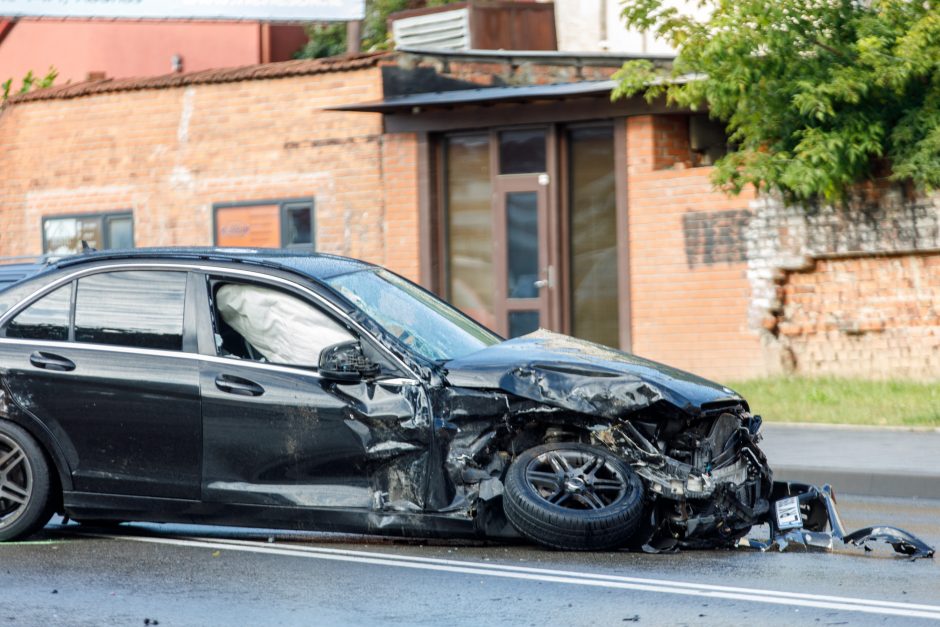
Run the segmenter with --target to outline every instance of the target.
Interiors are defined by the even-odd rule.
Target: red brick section
[[[820,259],[810,270],[788,273],[783,282],[783,314],[777,328],[782,341],[789,348],[796,371],[804,373],[855,376],[861,373],[872,377],[936,380],[940,374],[940,253],[890,257]]]
[[[381,98],[381,72],[372,62],[354,70],[335,64],[327,69],[318,62],[286,63],[253,69],[227,70],[191,77],[178,84],[163,84],[180,78],[147,79],[114,91],[116,80],[101,88],[73,86],[40,97],[23,98],[0,112],[0,256],[38,254],[41,250],[41,220],[45,216],[132,209],[137,246],[212,244],[212,203],[313,196],[316,200],[317,249],[386,264],[412,278],[418,278],[417,211],[414,137],[383,138],[381,115],[325,111],[324,107]]]
[[[385,265],[391,269],[416,281],[420,280],[420,269],[418,189],[417,141],[414,133],[385,135],[383,146],[383,177],[385,182],[383,186],[386,219],[385,226]]]
[[[10,97],[11,103],[45,100],[74,98],[97,94],[152,89],[162,89],[204,84],[210,84],[281,78],[357,70],[376,66],[386,53],[369,53],[365,54],[306,60],[295,60],[230,68],[214,69],[182,74],[170,74],[152,77],[96,80],[57,86]]]
[[[747,209],[752,196],[747,194],[734,198],[719,192],[709,192],[711,167],[687,168],[689,158],[687,122],[681,116],[640,116],[627,119],[628,197],[633,353],[720,380],[753,377],[765,372],[759,335],[748,328],[747,313],[750,290],[743,260],[704,262],[688,256],[687,237],[699,237],[696,233],[685,233],[686,227],[696,228],[697,221],[688,219],[687,215]]]

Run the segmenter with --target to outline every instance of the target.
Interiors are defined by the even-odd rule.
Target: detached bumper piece
[[[831,551],[837,541],[871,551],[870,542],[881,541],[890,544],[898,554],[914,559],[934,557],[935,549],[907,531],[894,527],[882,525],[867,527],[847,534],[838,513],[834,492],[828,484],[821,487],[798,483],[775,482],[773,486],[772,499],[774,503],[767,520],[771,530],[771,538],[766,541],[751,539],[742,540],[742,544],[765,551],[775,547],[782,552],[792,544],[811,550]]]

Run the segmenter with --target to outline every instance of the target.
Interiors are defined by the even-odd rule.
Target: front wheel
[[[522,535],[535,542],[549,547],[570,550],[607,550],[624,546],[636,531],[640,523],[643,509],[643,485],[630,466],[609,451],[579,443],[548,443],[523,452],[510,466],[507,473],[503,500],[506,517]]]
[[[0,541],[6,541],[28,536],[42,528],[51,518],[50,498],[51,486],[48,463],[38,443],[24,430],[15,424],[0,420]]]

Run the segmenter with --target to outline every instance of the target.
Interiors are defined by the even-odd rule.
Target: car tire
[[[42,448],[28,432],[13,423],[0,420],[0,541],[9,541],[29,536],[45,526],[52,516],[51,481],[49,466]]]
[[[551,443],[524,451],[509,467],[504,485],[503,505],[507,518],[520,534],[538,544],[557,549],[586,551],[609,550],[624,546],[637,531],[643,514],[644,496],[643,484],[629,465],[608,450],[579,443]]]

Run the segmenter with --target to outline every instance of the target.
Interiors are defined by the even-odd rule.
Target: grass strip
[[[728,385],[747,399],[753,413],[760,414],[767,422],[791,422],[885,426],[919,426],[940,427],[940,383],[922,383],[898,380],[878,381],[842,378],[777,377],[747,380]]]

